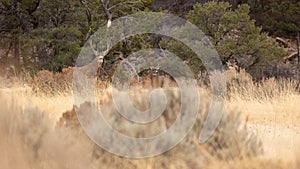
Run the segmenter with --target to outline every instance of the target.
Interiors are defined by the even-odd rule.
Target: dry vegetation
[[[0,147],[1,151],[0,158],[0,166],[4,169],[20,168],[29,169],[106,168],[126,168],[130,169],[139,168],[152,169],[156,168],[185,169],[217,169],[221,168],[228,169],[283,169],[292,168],[296,169],[300,167],[299,152],[295,151],[300,144],[299,136],[300,109],[296,103],[300,103],[299,82],[288,80],[279,80],[271,79],[265,80],[260,83],[255,83],[244,74],[229,75],[229,88],[228,100],[222,122],[213,136],[204,144],[198,144],[198,139],[209,103],[210,94],[205,86],[200,87],[201,101],[201,112],[193,129],[181,144],[161,156],[138,160],[119,157],[111,154],[94,145],[78,125],[75,113],[72,109],[73,98],[70,86],[70,74],[67,70],[62,73],[54,75],[50,72],[42,72],[29,83],[24,88],[24,81],[20,79],[17,85],[4,88],[4,82],[0,92]],[[179,103],[178,90],[166,90],[166,95],[172,98],[162,118],[156,123],[144,128],[127,127],[127,131],[120,131],[132,136],[139,137],[153,135],[165,130],[175,120],[170,114],[178,111]],[[116,110],[111,107],[111,95],[109,90],[99,90],[99,103],[109,105],[104,109],[109,112],[105,117],[111,121],[119,122],[111,124],[117,130],[127,125],[124,120],[118,120],[112,115]],[[135,92],[132,96],[132,100],[137,107],[144,109],[150,105],[141,98],[142,92]],[[146,95],[147,90],[142,89]],[[63,80],[57,82],[57,78]]]

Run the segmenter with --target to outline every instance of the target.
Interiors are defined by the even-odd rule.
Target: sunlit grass
[[[0,146],[3,152],[0,157],[0,166],[5,169],[17,168],[35,168],[39,169],[66,168],[144,168],[148,169],[161,168],[187,169],[198,168],[217,169],[221,168],[274,169],[299,168],[299,152],[295,151],[300,144],[299,137],[300,108],[297,103],[300,103],[299,84],[295,81],[270,79],[257,84],[252,82],[241,85],[231,83],[223,120],[214,136],[205,144],[198,144],[198,138],[209,102],[210,94],[207,87],[201,86],[199,90],[201,97],[201,111],[196,124],[192,131],[182,143],[170,151],[160,156],[146,159],[136,160],[119,157],[106,152],[93,144],[86,136],[79,127],[74,129],[62,126],[57,126],[58,121],[64,112],[72,110],[73,104],[73,98],[71,88],[65,88],[57,92],[53,87],[48,95],[47,90],[32,90],[31,84],[23,85],[5,86],[0,89],[0,122],[1,130]],[[141,91],[133,93],[131,98],[136,101],[136,107],[145,108],[149,106],[147,102],[143,101],[142,93],[148,93],[146,88],[137,87],[132,89]],[[98,103],[105,104],[111,103],[111,97],[110,88],[99,87],[97,91]],[[178,107],[171,107],[170,112],[176,111]],[[270,150],[275,152],[275,156],[270,156]],[[179,95],[173,95],[174,99],[178,99]],[[288,147],[294,148],[291,152]],[[249,139],[252,134],[253,140]],[[121,127],[123,122],[119,121]],[[261,147],[259,141],[263,142]],[[132,136],[136,136],[133,131]],[[265,151],[260,152],[261,148]]]

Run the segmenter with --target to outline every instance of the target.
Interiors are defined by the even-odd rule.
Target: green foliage
[[[80,50],[81,46],[84,42],[86,31],[84,28],[84,22],[86,22],[85,18],[79,16],[84,16],[84,11],[79,2],[73,2],[69,0],[59,0],[50,2],[46,1],[42,1],[40,7],[35,14],[39,19],[39,28],[32,30],[31,33],[34,40],[41,46],[45,46],[45,49],[52,51],[48,54],[49,59],[46,59],[44,63],[41,63],[43,68],[55,71],[61,71],[63,68],[74,64],[74,62]]]
[[[153,0],[138,0],[134,1],[130,0],[81,0],[77,1],[69,0],[56,0],[52,1],[40,0],[0,0],[0,36],[5,38],[5,44],[3,53],[7,56],[1,56],[0,61],[14,57],[12,63],[22,68],[39,68],[59,71],[68,66],[73,66],[76,58],[87,39],[101,27],[106,25],[109,19],[114,20],[120,17],[140,11],[149,11],[148,6],[153,3]],[[265,69],[269,67],[270,61],[282,58],[286,54],[281,50],[268,37],[267,33],[262,32],[262,29],[270,31],[276,35],[295,35],[299,30],[299,2],[295,0],[289,1],[285,0],[281,1],[277,0],[271,1],[258,1],[230,0],[232,6],[228,3],[214,1],[202,4],[196,4],[186,17],[191,22],[197,26],[208,36],[220,55],[224,64],[229,61],[233,61],[256,77],[260,78]],[[196,73],[205,69],[201,62],[191,50],[181,42],[164,38],[161,42],[157,37],[146,34],[128,38],[114,46],[111,51],[105,59],[106,71],[111,73],[113,65],[116,61],[116,53],[122,53],[125,58],[130,54],[141,49],[156,47],[159,40],[161,46],[180,56],[183,60],[187,61],[192,70]],[[236,6],[242,3],[248,3],[251,7],[251,16],[257,19],[262,28],[255,26],[255,21],[250,19],[249,13],[250,11],[249,6],[245,5]],[[181,35],[184,36],[194,36],[192,35]]]
[[[136,12],[145,10],[147,6],[148,6],[153,3],[153,0],[134,0],[136,1],[128,0],[103,0],[104,4],[102,4],[102,0],[88,0],[84,1],[80,0],[85,8],[88,21],[88,27],[91,32],[88,36],[93,33],[96,32],[99,27],[104,26],[107,22],[108,19],[114,20],[114,19],[131,14]]]
[[[214,1],[203,4],[196,4],[186,17],[191,22],[200,28],[206,35],[210,37],[212,43],[218,52],[224,64],[228,62],[237,62],[238,66],[244,68],[248,71],[255,77],[259,78],[261,72],[257,72],[257,68],[265,69],[271,60],[282,58],[285,54],[283,50],[277,47],[274,42],[268,39],[267,33],[263,33],[260,27],[256,27],[254,20],[251,20],[249,14],[250,10],[248,5],[240,5],[237,9],[233,11],[230,4],[225,2],[216,2]],[[179,54],[184,58],[188,58],[192,56],[190,50],[183,50],[183,48],[187,48],[176,42],[172,41],[167,43],[166,48],[175,53]],[[202,66],[200,62],[198,62],[198,67]]]
[[[299,20],[300,16],[300,1],[298,0],[274,0],[270,1],[258,1],[255,8],[253,10],[252,14],[257,21],[258,21],[258,24],[262,25],[263,29],[270,32],[274,35],[279,36],[284,36],[290,38],[292,38],[296,36],[299,31],[300,33],[300,24]]]
[[[105,25],[109,19],[113,20],[119,17],[134,13],[141,10],[145,10],[147,6],[151,4],[153,0],[139,0],[135,1],[125,0],[96,0],[98,1],[90,0],[85,1],[61,0],[48,1],[44,0],[2,0],[0,3],[0,20],[2,25],[0,27],[0,35],[7,37],[7,41],[11,41],[12,45],[7,50],[9,51],[6,57],[10,54],[14,56],[15,64],[21,67],[37,67],[54,71],[61,71],[64,67],[73,66],[82,46],[85,44],[87,39],[100,27]],[[138,46],[143,43],[134,42],[133,46]]]
[[[188,65],[193,72],[196,73],[200,71],[204,71],[204,66],[201,61],[193,51],[184,44],[175,40],[172,39],[172,40],[163,39],[160,43],[161,47],[165,48],[188,63]]]

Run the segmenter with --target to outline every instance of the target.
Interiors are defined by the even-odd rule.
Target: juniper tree
[[[274,42],[268,38],[268,34],[262,31],[262,27],[255,27],[255,21],[250,19],[249,13],[250,9],[248,5],[239,5],[236,10],[232,10],[231,5],[226,2],[217,2],[213,1],[207,3],[194,5],[194,9],[189,12],[186,17],[188,21],[194,24],[206,34],[210,38],[211,42],[218,52],[224,65],[227,61],[236,61],[238,66],[244,68],[254,76],[258,78],[262,76],[261,72],[268,67],[270,60],[279,59],[285,56],[284,51],[276,46]],[[165,39],[161,44],[166,48],[177,54],[184,59],[188,59],[196,73],[204,69],[202,63],[195,56],[192,51],[182,44],[173,40],[169,41]]]

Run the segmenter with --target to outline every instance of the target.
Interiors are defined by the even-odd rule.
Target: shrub
[[[219,2],[214,1],[201,4],[196,4],[186,17],[188,21],[194,24],[204,32],[209,37],[212,44],[215,48],[220,56],[223,63],[224,64],[228,62],[235,61],[239,67],[246,69],[255,79],[259,79],[261,70],[265,70],[268,66],[270,61],[283,58],[286,55],[283,49],[276,46],[275,42],[274,42],[268,38],[268,34],[263,32],[261,28],[255,26],[255,21],[250,19],[249,14],[250,10],[248,5],[240,5],[236,10],[232,10],[230,4],[226,2]],[[198,74],[198,71],[203,71],[203,66],[201,62],[197,60],[194,53],[186,46],[174,40],[165,39],[161,42],[162,46],[181,57],[190,62],[190,65],[195,72],[193,73]],[[183,27],[180,29],[184,29],[184,25]]]
[[[35,77],[34,76],[33,80],[30,85],[33,87],[33,91],[37,94],[49,94],[51,95],[59,93],[69,93],[71,90],[73,75],[74,68],[71,67],[63,69],[61,73],[55,73],[45,70],[39,71]]]
[[[207,114],[207,108],[209,105],[209,100],[205,100],[201,102],[201,112],[192,131],[178,147],[171,151],[163,155],[153,159],[159,159],[163,158],[164,160],[171,159],[175,157],[181,156],[182,166],[190,167],[190,162],[195,165],[200,166],[212,158],[217,159],[222,161],[235,160],[254,157],[262,153],[262,144],[256,136],[248,130],[246,122],[242,121],[238,112],[225,112],[222,121],[216,131],[206,144],[200,145],[198,139],[199,130],[203,127],[204,119],[203,119]],[[102,113],[107,122],[116,130],[126,135],[133,137],[149,137],[154,136],[164,131],[171,126],[176,119],[176,114],[180,109],[180,95],[178,89],[169,90],[165,89],[166,97],[171,99],[167,101],[167,106],[161,118],[156,121],[144,126],[136,125],[134,123],[130,123],[119,114],[112,102],[111,97],[105,98],[109,100],[102,101],[101,107]],[[80,125],[77,121],[75,109],[74,107],[73,110],[65,112],[62,116],[58,124],[59,127],[64,127],[72,129],[76,133],[81,130]],[[140,90],[139,92],[135,91],[135,93],[131,95],[132,104],[139,108],[140,110],[149,108],[149,103],[145,99],[148,94],[147,91]],[[77,106],[78,111],[83,111],[89,109],[90,103],[85,103],[78,107]],[[108,154],[97,150],[97,157],[95,158],[103,159],[103,156]],[[198,155],[204,158],[200,161],[196,161],[200,159],[194,159],[190,156],[197,157]],[[193,153],[193,156],[188,154]],[[102,93],[101,96],[106,95]]]

